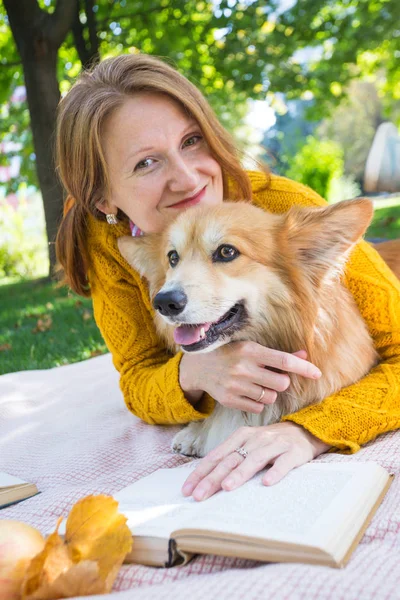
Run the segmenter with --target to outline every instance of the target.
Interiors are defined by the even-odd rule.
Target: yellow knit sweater
[[[213,411],[214,402],[206,393],[195,408],[187,401],[179,385],[179,365],[182,353],[172,356],[168,354],[158,338],[153,323],[153,312],[146,284],[121,256],[116,243],[118,236],[130,234],[127,222],[112,226],[90,217],[88,224],[88,245],[91,263],[89,274],[96,322],[113,357],[114,365],[120,373],[120,384],[128,409],[150,424],[177,424],[205,418]],[[354,453],[359,447],[379,434],[400,427],[400,283],[373,248],[365,242],[360,242],[353,252],[347,266],[345,282],[354,297],[372,336],[382,361],[364,379],[327,398],[320,404],[307,407],[284,418],[301,425],[321,440],[335,448]],[[287,211],[292,205],[317,206],[326,204],[320,196],[307,187],[277,176],[266,177],[263,173],[250,172],[254,203],[271,212],[280,213]]]

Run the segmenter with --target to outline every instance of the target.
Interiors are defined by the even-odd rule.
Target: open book
[[[299,467],[276,485],[268,487],[261,483],[261,473],[239,488],[229,492],[221,491],[201,503],[181,495],[181,487],[195,464],[191,463],[174,469],[161,469],[114,494],[119,503],[119,510],[126,515],[134,538],[133,549],[124,561],[156,566],[172,566],[185,563],[196,553],[208,553],[271,562],[301,562],[339,567],[344,566],[359,541],[390,485],[392,477],[385,469],[373,462],[320,463],[314,462]]]
[[[38,493],[38,490],[35,484],[29,483],[5,472],[0,472],[0,508],[3,508],[9,505],[28,498]]]

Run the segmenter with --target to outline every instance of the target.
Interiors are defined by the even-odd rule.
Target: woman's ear
[[[118,211],[117,207],[113,205],[106,200],[101,200],[96,203],[96,208],[101,212],[106,215],[108,214],[112,214],[116,215]]]

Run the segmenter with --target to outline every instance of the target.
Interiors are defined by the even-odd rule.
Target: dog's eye
[[[172,250],[168,253],[167,257],[168,256],[169,263],[172,268],[176,266],[177,265],[179,261],[179,257],[178,253],[174,250]]]
[[[230,245],[225,244],[218,247],[212,256],[213,262],[228,262],[233,260],[240,254],[238,250],[234,247]]]

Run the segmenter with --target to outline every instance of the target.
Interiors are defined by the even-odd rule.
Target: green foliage
[[[318,100],[316,108],[321,117],[333,103],[337,105],[345,95],[350,79],[364,77],[376,77],[386,113],[400,124],[400,76],[399,43],[400,2],[396,0],[298,0],[290,9],[282,13],[276,25],[291,31],[285,50],[281,53],[280,60],[286,59],[288,71],[293,68],[299,70],[299,80],[287,90],[292,96],[297,96],[305,89],[311,91]],[[296,49],[315,47],[316,51],[306,64],[296,64]],[[274,83],[282,80],[280,71],[275,70]]]
[[[354,81],[349,84],[348,95],[317,128],[317,135],[322,139],[334,140],[343,149],[344,167],[345,174],[358,182],[362,184],[367,157],[376,129],[382,118],[382,104],[378,96],[376,86],[372,82],[362,81]]]
[[[61,93],[66,93],[82,68],[82,60],[98,49],[101,58],[128,52],[143,52],[167,58],[171,62],[205,93],[224,125],[232,132],[243,118],[248,97],[264,99],[269,85],[263,70],[268,59],[267,40],[270,33],[264,26],[267,13],[273,12],[274,2],[267,6],[260,0],[233,3],[225,0],[217,4],[209,0],[97,0],[93,4],[93,11],[87,15],[86,10],[92,3],[79,1],[79,24],[81,35],[79,51],[76,31],[71,29],[59,50],[58,56],[57,75]],[[18,110],[9,107],[8,101],[16,86],[23,84],[24,77],[20,60],[11,32],[4,7],[0,3],[0,91],[0,105],[5,102],[7,111]],[[10,184],[13,190],[22,180],[37,185],[36,177],[33,173],[34,153],[31,133],[27,128],[25,106],[19,107],[20,115],[12,115],[0,130],[0,142],[11,138],[24,149],[24,160],[21,170],[21,177]],[[41,0],[37,3],[43,14],[55,12],[56,0]],[[93,18],[95,30],[90,29],[90,22]],[[16,127],[16,123],[21,120],[22,115],[21,127]],[[37,0],[25,0],[33,3]]]
[[[400,83],[399,39],[400,2],[396,0],[296,0],[288,10],[283,10],[280,0],[238,0],[119,0],[78,0],[79,13],[58,53],[57,76],[61,93],[66,93],[86,63],[98,54],[101,58],[127,52],[144,52],[167,58],[204,92],[224,125],[232,132],[237,131],[244,118],[247,98],[267,99],[274,104],[284,92],[286,99],[313,98],[311,117],[316,120],[327,117],[334,104],[339,105],[347,93],[349,81],[354,77],[374,79],[382,102],[367,123],[370,103],[369,96],[360,96],[358,105],[369,104],[349,126],[349,115],[338,115],[327,128],[327,138],[336,140],[344,149],[345,173],[360,182],[367,147],[384,111],[400,123]],[[20,176],[8,183],[7,192],[16,191],[22,181],[38,186],[32,137],[27,104],[9,105],[9,99],[16,87],[25,83],[21,62],[4,7],[0,2],[0,113],[1,121],[0,142],[11,141],[21,148],[17,152],[23,158]],[[283,173],[290,161],[293,145],[301,146],[300,137],[288,135],[284,144],[282,163],[278,167]],[[37,3],[43,17],[54,13],[58,0],[23,0],[27,5]],[[306,178],[324,188],[325,169],[319,169],[320,175],[311,177],[312,170],[295,178],[302,180]],[[357,148],[352,147],[345,134],[358,133]],[[0,157],[0,164],[7,163],[15,149]],[[302,50],[307,59],[298,54]]]
[[[324,198],[328,197],[333,179],[343,176],[343,157],[341,148],[336,143],[328,141],[321,141],[310,135],[305,144],[295,156],[289,169],[286,173],[287,177],[300,182],[310,187],[317,192]]]
[[[392,201],[390,206],[385,207],[385,199],[381,200],[377,199],[374,204],[374,209],[375,209],[373,221],[368,230],[366,236],[368,238],[395,239],[400,238],[400,195],[397,199],[397,205]],[[382,204],[382,208],[380,208],[380,203]]]
[[[277,113],[276,118],[276,123],[265,133],[263,145],[266,149],[265,161],[269,164],[272,170],[278,174],[285,175],[289,168],[294,157],[305,143],[308,136],[313,135],[318,123],[310,121],[306,117],[306,112],[313,106],[315,102],[298,99],[286,103],[284,112]]]
[[[329,203],[339,202],[343,200],[355,198],[361,194],[361,189],[357,182],[350,176],[344,175],[340,177],[333,177],[330,184],[328,192],[326,198]]]
[[[36,202],[36,207],[30,202],[21,200],[17,210],[3,201],[0,205],[0,280],[6,278],[32,278],[44,276],[48,269],[48,259],[44,228],[31,230],[30,225],[32,217],[36,217],[41,207],[41,202]]]

